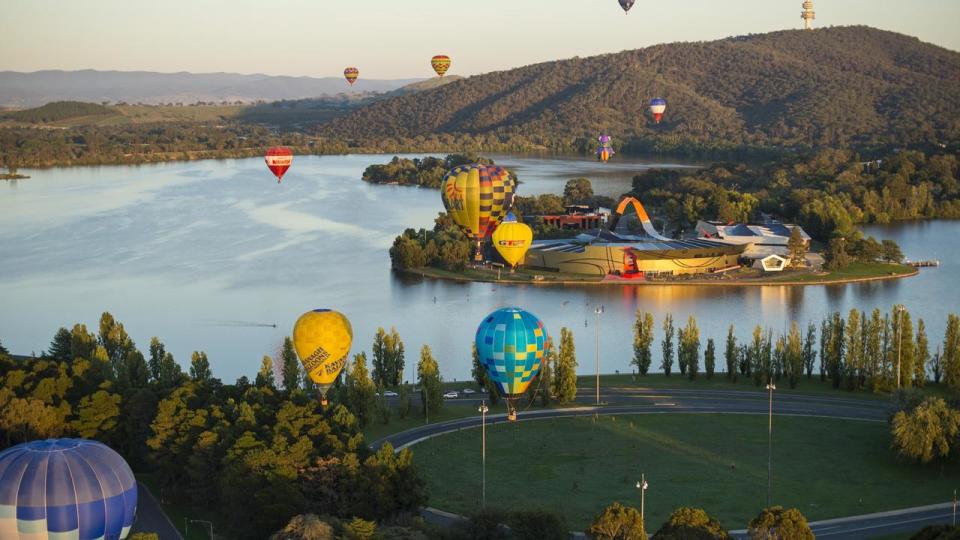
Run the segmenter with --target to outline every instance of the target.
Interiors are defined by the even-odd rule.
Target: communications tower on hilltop
[[[801,17],[804,22],[804,29],[808,30],[812,29],[813,20],[815,19],[815,13],[813,10],[813,0],[805,0],[802,4],[803,12],[802,10]]]

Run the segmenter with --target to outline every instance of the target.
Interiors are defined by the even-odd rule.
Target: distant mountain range
[[[341,77],[326,77],[322,78],[274,76],[259,74],[248,75],[227,73],[171,73],[82,70],[78,71],[49,70],[26,73],[0,70],[0,107],[15,108],[36,107],[53,101],[82,101],[98,103],[104,101],[152,104],[236,101],[248,102],[311,98],[345,93],[388,92],[425,80],[421,78],[386,80],[360,78],[352,87]]]
[[[666,44],[612,54],[548,62],[466,78],[434,89],[371,103],[320,126],[320,135],[359,141],[457,141],[465,146],[584,151],[592,146],[598,133],[610,133],[618,144],[635,151],[689,151],[838,146],[870,147],[949,144],[960,140],[960,54],[901,34],[860,26],[801,31],[784,31],[736,37],[709,42]],[[662,124],[654,124],[647,108],[650,98],[663,96],[669,104]]]

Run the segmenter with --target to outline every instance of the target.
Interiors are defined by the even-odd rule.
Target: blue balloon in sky
[[[0,452],[0,538],[14,540],[24,538],[56,538],[80,540],[119,540],[127,537],[133,524],[137,503],[137,486],[131,469],[120,455],[101,442],[79,439],[49,439],[24,443]]]

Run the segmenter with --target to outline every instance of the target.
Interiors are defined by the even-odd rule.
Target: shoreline
[[[919,274],[919,268],[911,268],[910,272],[895,274],[819,280],[815,281],[789,280],[780,281],[744,280],[694,280],[672,281],[614,280],[573,280],[565,279],[533,281],[502,280],[483,278],[475,278],[459,275],[448,275],[432,272],[424,267],[416,269],[392,269],[397,272],[426,278],[462,282],[490,283],[502,285],[528,285],[543,286],[560,285],[564,286],[577,285],[649,286],[705,286],[728,287],[789,286],[804,286],[835,285],[901,279],[915,276]]]

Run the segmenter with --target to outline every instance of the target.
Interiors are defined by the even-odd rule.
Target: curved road
[[[531,408],[520,412],[519,421],[601,414],[717,413],[736,414],[768,414],[768,394],[763,391],[692,390],[635,388],[610,388],[601,390],[601,406],[594,406],[594,388],[579,387],[578,392],[578,405],[570,408],[554,409]],[[928,524],[951,523],[952,504],[945,504],[814,522],[810,524],[817,538],[858,540],[891,534],[913,532]],[[773,415],[816,416],[878,422],[886,422],[891,410],[888,401],[838,397],[827,395],[797,394],[790,392],[774,392]],[[477,416],[421,426],[374,441],[371,446],[376,449],[388,441],[398,451],[433,437],[461,429],[479,427],[481,419]],[[429,508],[424,510],[424,518],[439,523],[447,523],[459,517]],[[506,422],[506,414],[487,415],[487,422],[491,424]],[[456,400],[463,402],[479,402],[481,397]],[[745,537],[745,531],[730,531],[737,537]]]

